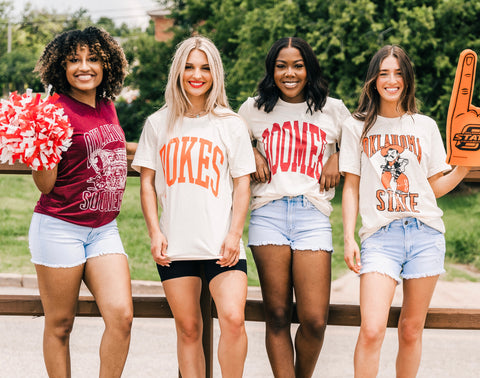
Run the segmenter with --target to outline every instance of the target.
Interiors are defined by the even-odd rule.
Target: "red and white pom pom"
[[[73,132],[71,125],[61,106],[55,103],[59,96],[55,94],[42,99],[39,93],[32,97],[32,90],[27,90],[26,94],[20,95],[15,92],[11,93],[9,99],[0,101],[0,162],[12,164],[18,160],[35,170],[53,169],[61,158],[61,153],[71,145],[71,139]]]

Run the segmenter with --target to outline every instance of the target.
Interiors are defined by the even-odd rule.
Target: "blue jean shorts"
[[[415,218],[408,217],[391,222],[363,241],[361,249],[361,274],[372,272],[377,272],[388,275],[400,283],[402,278],[407,279],[435,276],[444,273],[445,241],[444,234],[437,230],[432,228]]]
[[[249,246],[276,245],[289,245],[292,250],[307,250],[316,251],[321,250],[329,252],[333,252],[332,233],[329,217],[324,214],[319,210],[304,196],[298,196],[294,197],[284,197],[280,199],[272,201],[261,207],[252,211],[251,214],[249,228]]]
[[[32,257],[32,263],[49,267],[58,268],[65,268],[72,267],[84,264],[87,259],[107,254],[121,254],[126,255],[120,237],[117,225],[115,220],[103,226],[95,228],[81,226],[52,217],[44,214],[34,213],[31,222],[29,232],[29,246]]]

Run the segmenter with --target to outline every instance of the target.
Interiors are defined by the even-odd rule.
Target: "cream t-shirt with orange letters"
[[[216,107],[216,115],[211,114],[196,118],[183,117],[180,126],[169,132],[166,127],[167,108],[163,108],[148,117],[141,135],[132,167],[138,171],[143,167],[155,170],[155,188],[162,211],[160,218],[160,227],[168,242],[167,253],[171,260],[194,260],[217,259],[223,242],[228,232],[231,222],[232,210],[233,178],[249,174],[255,171],[255,162],[247,128],[243,120],[230,110]],[[240,240],[240,258],[246,258],[242,240]]]

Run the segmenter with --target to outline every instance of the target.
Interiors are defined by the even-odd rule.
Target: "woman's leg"
[[[46,367],[49,377],[62,378],[67,378],[71,377],[69,342],[70,336],[72,330],[81,281],[84,269],[84,265],[68,268],[53,268],[40,265],[35,265],[41,299],[45,315],[45,323],[43,343],[43,352]]]
[[[248,342],[245,327],[245,306],[247,294],[247,276],[243,271],[233,270],[219,274],[211,280],[209,287],[216,305],[221,333],[218,348],[218,356],[223,378],[241,378],[243,374],[244,365],[247,353]]]
[[[262,292],[266,322],[266,346],[267,352],[274,376],[277,378],[285,377],[290,378],[295,378],[294,365],[294,354],[292,341],[290,331],[293,302],[292,279],[292,252],[289,246],[283,245],[267,245],[263,246],[251,246],[259,276]]]
[[[422,348],[422,334],[429,305],[439,276],[436,276],[412,279],[404,279],[403,284],[403,292],[404,296],[402,309],[398,325],[399,349],[396,362],[396,367],[397,377],[404,378],[415,377],[420,364]]]
[[[205,361],[202,340],[203,323],[200,306],[200,301],[201,287],[202,283],[199,277],[188,276],[184,277],[170,279],[163,281],[164,290],[170,307],[174,316],[177,334],[177,356],[181,375],[185,378],[198,378],[205,377]]]
[[[297,309],[300,325],[296,332],[295,343],[296,358],[295,365],[295,378],[312,377],[319,354],[323,344],[325,330],[327,322],[330,296],[331,278],[331,254],[324,251],[294,251],[293,256],[293,283],[295,294]]]
[[[104,320],[105,328],[100,347],[100,378],[106,378],[121,377],[129,349],[131,328],[133,317],[133,310],[130,275],[127,258],[124,254],[108,254],[88,259],[86,263],[84,280],[94,297]]]
[[[361,325],[354,356],[355,377],[362,378],[373,378],[377,376],[378,371],[381,347],[384,339],[389,312],[397,283],[394,279],[386,275],[379,273],[374,272],[362,274],[360,280],[360,299]]]

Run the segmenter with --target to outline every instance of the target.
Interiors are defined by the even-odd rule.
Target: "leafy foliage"
[[[330,84],[330,92],[333,97],[341,98],[351,110],[355,110],[369,61],[375,52],[385,44],[398,44],[405,48],[415,65],[417,81],[417,97],[420,103],[422,112],[433,117],[444,130],[450,96],[459,53],[466,48],[480,50],[480,3],[472,0],[326,0],[322,1],[308,0],[221,0],[175,0],[172,15],[176,21],[177,35],[187,35],[196,32],[210,37],[222,52],[227,75],[227,91],[232,107],[236,110],[246,98],[254,93],[258,82],[264,74],[264,59],[271,44],[282,36],[300,36],[311,44],[318,57],[324,73]],[[480,91],[475,91],[473,103],[480,104]]]
[[[118,28],[110,18],[102,17],[96,23],[120,38],[130,64],[131,71],[125,84],[141,92],[131,104],[121,99],[117,108],[120,120],[130,140],[137,140],[146,117],[161,107],[169,66],[176,44],[186,37],[196,33],[205,35],[213,40],[222,54],[227,75],[227,92],[232,108],[237,109],[246,98],[254,94],[257,84],[264,74],[264,59],[271,44],[282,36],[299,36],[308,41],[316,52],[325,76],[329,80],[331,96],[341,98],[350,110],[355,110],[370,57],[384,44],[398,44],[405,48],[415,65],[417,81],[417,97],[421,105],[421,111],[435,119],[443,132],[459,53],[466,48],[480,51],[480,2],[471,0],[204,0],[158,0],[159,6],[171,6],[175,38],[166,42],[155,42],[152,22],[146,32],[131,30],[124,24]],[[84,27],[93,23],[87,11],[81,8],[71,14],[53,14],[26,6],[19,23],[11,25],[12,35],[12,53],[7,52],[8,23],[12,9],[13,0],[0,0],[0,83],[4,95],[13,90],[23,91],[27,86],[39,90],[41,84],[32,72],[36,60],[46,43],[55,35],[65,30]],[[473,94],[473,104],[480,104],[480,89]]]

